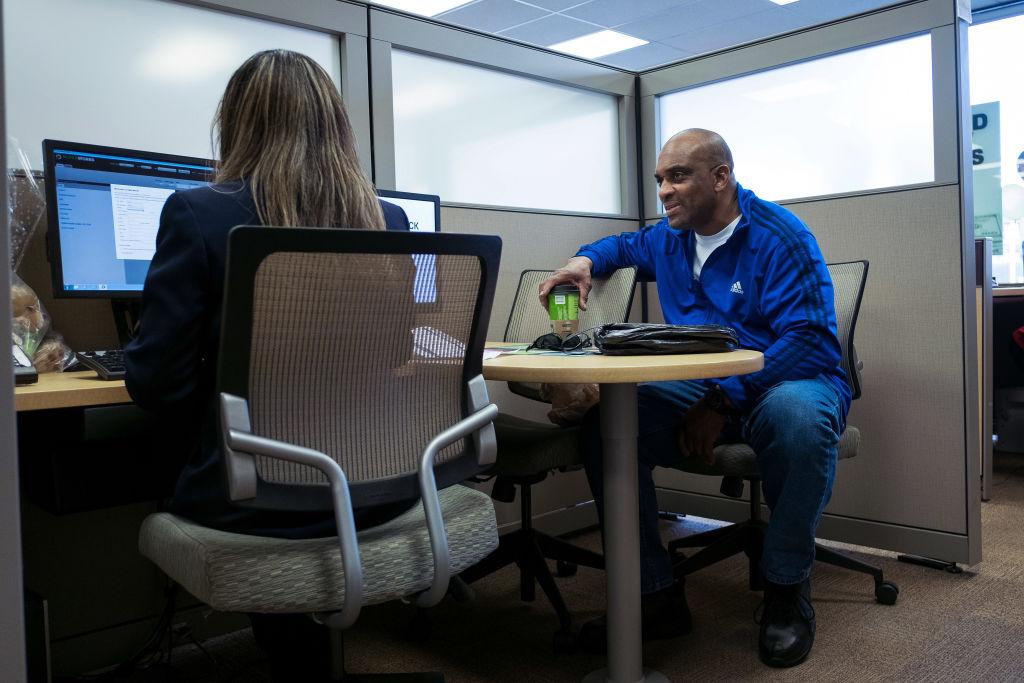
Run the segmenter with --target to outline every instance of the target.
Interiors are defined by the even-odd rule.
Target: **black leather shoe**
[[[692,617],[686,602],[683,581],[657,592],[641,595],[642,638],[644,642],[677,637],[692,631]],[[604,653],[607,648],[607,625],[606,614],[583,624],[579,634],[578,643],[583,650],[596,653]]]
[[[799,584],[783,585],[766,582],[765,595],[761,614],[759,644],[760,659],[767,665],[775,667],[791,667],[802,663],[810,653],[814,639],[816,627],[815,614],[811,603],[809,579]]]

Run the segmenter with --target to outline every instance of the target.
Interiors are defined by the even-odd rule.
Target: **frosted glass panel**
[[[1024,262],[1021,257],[1024,238],[1024,104],[1020,50],[1024,40],[1024,15],[1010,18],[976,25],[969,27],[969,57],[972,116],[972,148],[975,236],[993,238],[993,274],[1000,284],[1024,284]]]
[[[403,51],[392,52],[395,141],[396,185],[402,190],[440,195],[442,201],[598,213],[619,213],[621,205],[619,178],[618,108],[616,97],[544,82]]]
[[[677,131],[692,127],[707,128],[721,133],[733,150],[737,180],[763,198],[777,200],[848,192],[934,181],[931,39],[926,35],[847,52],[670,94],[659,98],[659,145]]]
[[[211,119],[231,73],[254,52],[272,48],[285,48],[305,53],[324,66],[340,85],[340,46],[336,36],[265,21],[159,0],[3,0],[8,133],[18,139],[35,168],[41,168],[40,140],[50,138],[202,157],[211,156]],[[9,162],[14,164],[14,150],[9,150]]]

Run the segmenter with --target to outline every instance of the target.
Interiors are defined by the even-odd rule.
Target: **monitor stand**
[[[124,349],[134,337],[137,330],[141,309],[141,301],[137,299],[111,299],[111,305],[118,336],[120,349]]]

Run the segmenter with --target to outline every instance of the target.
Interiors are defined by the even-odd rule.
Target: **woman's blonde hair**
[[[373,187],[359,165],[354,134],[341,98],[329,75],[308,56],[285,50],[267,50],[251,56],[231,77],[214,118],[215,134],[220,153],[216,182],[248,181],[259,217],[264,226],[309,226],[384,229],[385,221]]]

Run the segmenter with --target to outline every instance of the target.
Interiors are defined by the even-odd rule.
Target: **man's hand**
[[[688,411],[684,416],[676,432],[678,447],[685,457],[700,456],[708,466],[715,464],[714,446],[726,423],[728,417],[707,406],[707,398],[701,397]]]
[[[538,295],[541,304],[547,311],[548,303],[547,296],[553,287],[560,284],[571,284],[577,286],[580,291],[579,309],[586,310],[586,301],[592,286],[591,271],[593,263],[589,257],[577,256],[569,259],[565,266],[557,270],[549,277],[539,284]]]

